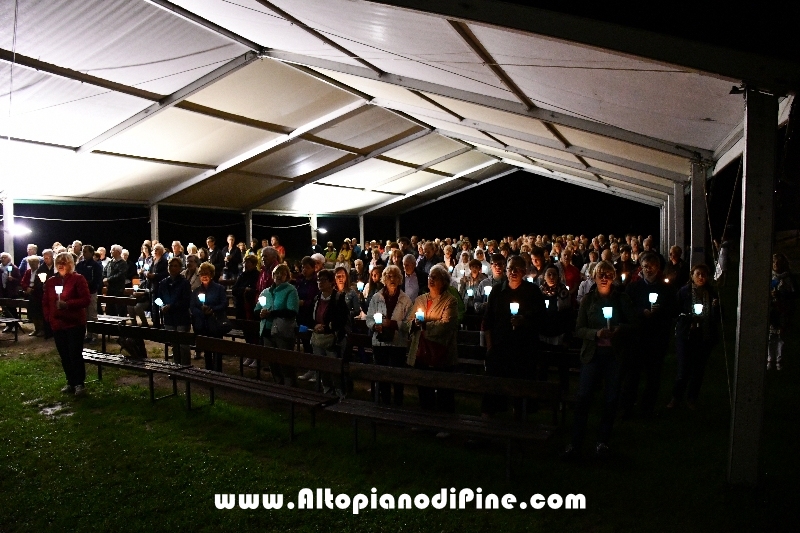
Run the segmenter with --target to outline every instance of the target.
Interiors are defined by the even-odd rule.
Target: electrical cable
[[[145,219],[149,219],[149,216],[134,217],[128,218],[106,219],[69,219],[51,218],[27,216],[18,215],[14,215],[15,218],[19,218],[23,219],[47,221],[70,222],[108,222],[125,221]]]

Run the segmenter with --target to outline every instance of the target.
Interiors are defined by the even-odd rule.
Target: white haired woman
[[[56,255],[55,266],[58,274],[45,281],[42,305],[44,314],[52,328],[55,342],[67,380],[67,385],[62,389],[62,393],[73,393],[77,396],[85,395],[85,368],[82,353],[86,328],[86,310],[92,301],[88,285],[84,277],[76,273],[74,259],[71,253],[66,252]]]
[[[412,333],[407,359],[407,364],[416,368],[443,371],[453,371],[457,363],[457,337],[458,323],[457,319],[458,307],[456,298],[448,292],[451,277],[442,265],[433,265],[428,276],[428,292],[417,297],[408,312],[402,327],[403,333]],[[437,389],[421,386],[417,389],[422,410],[450,412],[455,412],[454,391],[446,389]],[[424,315],[424,321],[418,321],[415,316],[418,310]]]
[[[400,333],[400,327],[411,309],[412,303],[410,299],[400,288],[403,278],[402,271],[396,265],[389,265],[382,273],[383,288],[374,294],[369,304],[366,319],[367,326],[373,331],[372,342],[375,364],[384,366],[399,367],[405,367],[408,348],[408,337]],[[378,383],[379,402],[387,404],[391,403],[391,389],[394,388],[394,405],[401,406],[403,402],[404,386],[399,383]],[[383,320],[379,323],[375,322],[375,313],[381,313]]]

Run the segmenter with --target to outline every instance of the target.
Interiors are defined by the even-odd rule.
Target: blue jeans
[[[573,424],[572,441],[572,446],[579,449],[585,440],[589,411],[595,391],[599,386],[601,381],[604,381],[604,387],[602,412],[597,441],[603,443],[608,443],[616,414],[619,392],[620,363],[614,355],[610,348],[598,348],[590,362],[582,365]]]

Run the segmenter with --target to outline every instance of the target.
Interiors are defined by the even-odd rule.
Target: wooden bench
[[[255,359],[259,365],[256,379],[217,372],[193,367],[181,369],[179,376],[187,381],[187,405],[191,410],[191,399],[190,382],[200,383],[209,387],[212,405],[215,397],[214,390],[217,387],[260,396],[290,404],[290,440],[294,440],[294,420],[295,404],[309,408],[312,418],[312,428],[315,424],[315,411],[338,401],[338,397],[325,394],[321,392],[275,384],[260,379],[261,363],[274,363],[339,375],[343,375],[343,360],[335,358],[315,355],[208,337],[198,336],[196,340],[197,351],[212,352],[217,356],[231,356]]]
[[[229,320],[233,329],[224,336],[226,337],[230,337],[232,341],[238,338],[245,339],[247,335],[253,335],[257,337],[259,336],[260,322],[259,320],[244,320],[232,318]]]
[[[102,370],[103,366],[111,367],[146,373],[148,375],[150,398],[151,402],[177,395],[177,376],[181,368],[187,368],[175,363],[156,359],[133,359],[117,354],[110,354],[84,348],[83,353],[83,358],[86,363],[95,364],[98,368],[98,380],[102,380]],[[173,393],[159,397],[155,397],[154,384],[154,373],[166,374],[172,379],[173,387]]]
[[[195,334],[190,332],[180,332],[148,327],[133,326],[102,321],[98,320],[97,322],[91,321],[87,321],[87,332],[101,335],[101,353],[107,353],[106,337],[117,336],[136,338],[140,338],[145,340],[164,344],[164,360],[168,360],[168,348],[180,345],[193,346],[195,341]]]
[[[358,419],[366,419],[372,422],[431,429],[477,437],[500,439],[507,441],[507,462],[506,475],[510,476],[512,442],[518,441],[544,441],[552,435],[554,427],[527,423],[525,412],[521,421],[513,421],[459,414],[433,413],[379,405],[377,393],[374,402],[348,399],[327,407],[327,411],[353,416],[354,451],[358,453]],[[349,377],[355,380],[396,383],[457,391],[481,395],[490,394],[534,399],[551,404],[553,412],[553,426],[557,424],[561,393],[557,383],[446,372],[350,363],[346,368]],[[373,426],[373,439],[376,434]]]
[[[28,301],[21,298],[0,298],[0,307],[5,308],[11,308],[15,310],[17,317],[10,317],[0,316],[0,327],[4,328],[9,326],[13,328],[14,336],[14,341],[18,343],[18,335],[21,330],[21,326],[24,322],[21,317],[22,316],[21,309],[27,309],[28,305]]]

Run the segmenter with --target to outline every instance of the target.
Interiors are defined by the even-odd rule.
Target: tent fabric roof
[[[688,181],[691,161],[723,161],[735,152],[743,114],[743,99],[729,94],[731,80],[681,67],[508,28],[360,0],[173,0],[86,0],[72,4],[20,0],[16,22],[13,2],[0,4],[0,134],[12,142],[3,142],[3,191],[15,199],[87,199],[212,206],[229,209],[307,213],[396,214],[519,169],[614,194],[660,206],[675,184]]]

